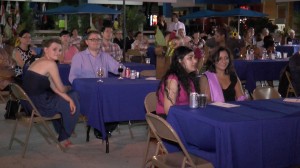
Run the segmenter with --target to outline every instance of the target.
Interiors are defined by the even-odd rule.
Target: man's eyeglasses
[[[100,39],[87,39],[93,42],[100,42],[102,40]]]

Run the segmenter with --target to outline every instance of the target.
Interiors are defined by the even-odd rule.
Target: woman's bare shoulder
[[[49,69],[49,71],[56,67],[57,67],[57,65],[54,61],[41,58],[38,60],[33,62],[30,67],[32,69]]]

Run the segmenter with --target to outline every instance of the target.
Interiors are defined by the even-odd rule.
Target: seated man
[[[115,73],[113,74],[118,74],[118,71],[119,63],[107,53],[103,52],[101,52],[100,47],[100,33],[97,31],[90,31],[87,35],[85,42],[87,45],[87,49],[78,53],[74,56],[72,60],[71,67],[69,75],[69,81],[72,83],[74,79],[79,78],[97,78],[97,68],[102,67],[104,71],[104,73],[103,77],[108,77],[108,72]],[[115,123],[108,123],[105,125],[108,135],[116,128],[117,124]],[[100,132],[95,129],[94,128],[94,132],[97,138],[101,138],[101,132]]]
[[[297,93],[297,96],[299,96],[300,90],[300,53],[298,52],[296,53],[292,56],[290,57],[289,62],[290,73],[291,73],[292,84],[294,88],[296,93]]]

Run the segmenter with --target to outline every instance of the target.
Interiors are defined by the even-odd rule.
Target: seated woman
[[[190,48],[190,45],[191,37],[187,36],[185,32],[184,28],[179,28],[178,31],[178,36],[180,39],[181,45],[185,46],[189,46]]]
[[[134,38],[135,36],[135,40],[131,45],[131,49],[139,50],[142,55],[145,55],[148,48],[149,44],[148,38],[145,36],[144,36],[142,32],[138,31],[135,35]]]
[[[61,31],[60,35],[60,39],[62,43],[62,54],[59,58],[59,62],[62,64],[70,64],[74,55],[79,52],[78,48],[75,46],[70,44],[70,36],[68,31],[64,30],[62,31]]]
[[[205,42],[200,36],[200,32],[197,30],[196,30],[191,34],[193,34],[192,37],[193,37],[189,44],[190,47],[194,50],[195,56],[198,61],[198,66],[197,64],[198,69],[201,69],[203,65],[204,61],[204,48]]]
[[[79,103],[77,94],[74,92],[68,92],[68,88],[62,84],[59,73],[57,65],[55,61],[57,60],[62,51],[61,41],[58,39],[50,39],[43,42],[43,47],[44,53],[43,57],[36,61],[31,64],[26,73],[24,77],[23,84],[24,89],[33,102],[36,106],[42,116],[49,117],[53,116],[58,113],[61,113],[62,119],[53,122],[54,127],[56,131],[59,135],[58,137],[58,141],[61,142],[64,147],[68,147],[72,143],[68,140],[72,133],[78,120],[79,114]]]
[[[196,75],[196,68],[197,60],[195,59],[193,50],[187,47],[183,46],[179,46],[179,47],[175,49],[171,64],[169,69],[163,77],[160,83],[157,91],[158,101],[156,111],[157,114],[165,118],[168,113],[170,106],[175,105],[187,105],[189,102],[189,95],[191,92],[195,92],[195,87],[193,83],[194,78]]]
[[[78,35],[78,30],[75,28],[74,27],[71,31],[70,43],[75,46],[78,48],[76,49],[80,49],[80,45],[82,38],[82,37]]]
[[[227,48],[219,47],[213,55],[211,55],[206,63],[208,69],[200,79],[200,93],[203,93],[207,95],[207,102],[217,102],[238,101],[242,101],[246,99],[242,89],[241,83],[236,74],[233,68],[230,52]]]
[[[25,64],[26,63],[33,60],[36,53],[34,49],[30,46],[31,44],[31,36],[29,31],[27,30],[23,30],[19,33],[18,38],[20,43],[19,44],[13,51],[12,56],[16,63],[15,70],[16,81],[17,83],[21,83],[22,80],[21,77],[23,73],[23,67]]]

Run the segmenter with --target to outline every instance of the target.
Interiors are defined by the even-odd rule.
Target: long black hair
[[[181,84],[182,85],[184,90],[189,94],[191,91],[190,83],[191,81],[194,82],[194,78],[196,77],[196,73],[194,72],[188,73],[180,63],[179,60],[183,60],[183,59],[185,56],[193,51],[191,48],[183,46],[180,46],[174,50],[174,53],[172,57],[172,61],[170,67],[162,78],[158,87],[157,92],[158,102],[162,104],[163,100],[159,100],[159,92],[166,92],[167,94],[167,98],[173,103],[170,98],[169,96],[169,92],[167,89],[167,82],[168,78],[170,75],[174,75],[177,76],[178,80],[178,96],[180,96],[180,89],[179,85]],[[164,85],[164,90],[161,89],[162,85]]]

